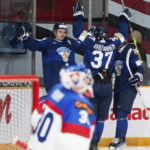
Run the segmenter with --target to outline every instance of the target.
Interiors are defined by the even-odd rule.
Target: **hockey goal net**
[[[13,145],[12,143],[14,138],[17,136],[20,141],[26,142],[28,141],[31,131],[31,123],[30,125],[31,119],[31,115],[32,111],[36,106],[38,104],[39,94],[39,81],[37,76],[31,75],[1,75],[0,78],[0,150],[20,150],[20,148]]]

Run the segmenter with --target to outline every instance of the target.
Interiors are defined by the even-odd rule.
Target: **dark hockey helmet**
[[[95,28],[91,29],[91,33],[96,39],[97,40],[102,40],[102,39],[106,40],[108,35],[107,29],[104,27],[93,27]]]
[[[57,23],[53,26],[53,32],[54,32],[59,29],[66,29],[67,32],[67,25],[65,23],[61,22]]]

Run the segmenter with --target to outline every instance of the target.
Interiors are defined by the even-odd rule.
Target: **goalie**
[[[45,99],[41,102],[37,108],[33,113],[32,118],[33,134],[32,134],[28,144],[28,150],[89,150],[90,143],[93,133],[95,121],[95,116],[93,112],[93,107],[87,97],[91,97],[93,94],[92,89],[93,81],[92,76],[90,70],[85,68],[82,64],[72,65],[64,67],[60,72],[60,79],[61,83],[54,86]]]

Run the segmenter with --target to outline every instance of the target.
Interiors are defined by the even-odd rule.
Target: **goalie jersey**
[[[88,150],[93,133],[95,121],[95,116],[93,112],[93,107],[89,100],[85,97],[74,92],[66,89],[60,84],[56,84],[48,94],[46,99],[41,103],[33,113],[32,118],[33,133],[31,136],[28,146],[29,149],[34,150]]]

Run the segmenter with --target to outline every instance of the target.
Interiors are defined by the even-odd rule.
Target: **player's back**
[[[109,39],[105,41],[98,41],[90,39],[89,42],[87,39],[86,42],[84,53],[84,62],[86,66],[92,70],[93,76],[94,76],[100,71],[104,70],[108,70],[108,72],[111,72],[113,67],[115,55],[116,53],[116,42],[111,39]]]
[[[34,150],[42,150],[40,149],[48,150],[49,148],[52,150],[72,150],[76,149],[80,150],[87,150],[90,142],[91,136],[91,125],[93,122],[95,118],[93,112],[93,108],[89,101],[84,97],[79,95],[76,93],[72,91],[65,89],[59,84],[52,89],[48,95],[48,96],[43,105],[41,116],[42,116],[39,121],[39,123],[35,130],[35,134],[32,137],[30,141],[30,147]]]

